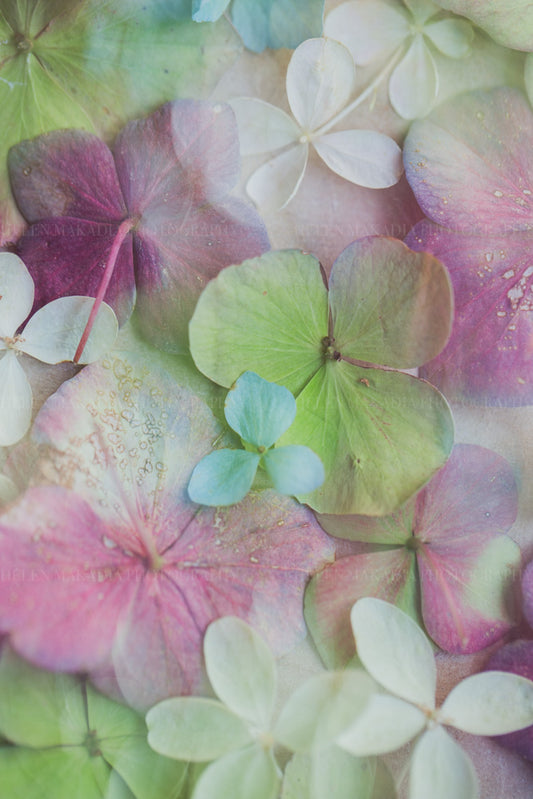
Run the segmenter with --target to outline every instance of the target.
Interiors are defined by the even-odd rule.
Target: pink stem
[[[79,343],[73,360],[77,364],[82,355],[93,326],[96,317],[114,271],[119,251],[127,235],[135,225],[137,220],[128,217],[121,223],[118,229],[110,251],[108,261],[105,268],[103,277],[100,285],[86,325]]]

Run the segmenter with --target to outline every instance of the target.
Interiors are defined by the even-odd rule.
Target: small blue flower
[[[225,405],[225,414],[228,424],[240,436],[244,446],[243,450],[220,449],[204,457],[194,469],[188,487],[189,498],[200,504],[217,506],[234,504],[243,499],[251,488],[259,466],[264,469],[275,489],[280,493],[292,495],[308,493],[320,486],[324,480],[324,469],[320,458],[306,446],[292,445],[274,448],[275,441],[291,426],[296,414],[296,402],[291,392],[286,388],[265,380],[248,370],[236,382],[228,394]]]

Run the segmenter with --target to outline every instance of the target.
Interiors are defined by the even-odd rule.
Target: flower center
[[[84,744],[88,751],[90,757],[103,756],[100,748],[96,730],[90,730],[87,734],[85,739]]]
[[[334,360],[336,361],[341,360],[341,354],[335,347],[335,339],[329,336],[325,336],[321,342],[322,346],[322,350],[323,356],[325,360]]]

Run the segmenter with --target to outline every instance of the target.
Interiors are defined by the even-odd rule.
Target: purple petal
[[[533,236],[529,231],[495,235],[489,232],[479,237],[447,230],[429,222],[419,222],[405,241],[412,249],[432,252],[449,269],[455,296],[455,317],[451,337],[446,347],[438,356],[423,367],[420,374],[439,387],[450,399],[478,401],[483,400],[500,405],[530,404],[533,400],[533,271],[529,254],[533,243]]]
[[[58,130],[20,143],[10,150],[8,162],[12,190],[20,210],[30,223],[50,217],[72,217],[100,222],[120,221],[127,215],[112,154],[107,145],[94,135],[80,130]]]
[[[305,612],[306,620],[315,644],[328,668],[343,668],[355,653],[355,644],[350,619],[351,608],[358,599],[367,596],[373,596],[398,605],[412,613],[416,602],[416,574],[413,553],[403,547],[343,557],[312,578],[305,594]]]
[[[533,561],[530,561],[526,567],[523,574],[522,583],[523,607],[524,614],[529,626],[533,628]]]
[[[505,87],[488,92],[480,91],[462,95],[442,105],[426,119],[412,125],[405,144],[404,155],[407,177],[422,209],[433,221],[452,229],[484,236],[530,229],[533,219],[533,165],[530,155],[533,148],[533,113],[523,94]]]
[[[485,666],[485,670],[494,670],[511,672],[533,680],[533,640],[517,640],[501,648],[493,655]],[[533,725],[525,729],[513,733],[493,738],[501,745],[532,761],[533,761]]]
[[[520,568],[520,552],[518,547],[505,533],[513,523],[517,512],[517,491],[511,467],[505,459],[485,448],[468,445],[460,445],[455,448],[449,461],[417,498],[415,533],[418,542],[417,557],[420,578],[423,617],[428,632],[441,648],[454,653],[470,653],[486,647],[507,633],[516,621],[516,605],[511,594]]]
[[[26,265],[35,282],[35,297],[33,311],[59,297],[73,295],[96,296],[119,224],[114,221],[97,222],[69,217],[58,217],[37,222],[29,227],[17,244],[16,251]],[[114,270],[113,277],[103,299],[115,310],[120,323],[125,322],[131,314],[135,299],[135,289],[133,269],[132,238],[128,236],[120,248]]]

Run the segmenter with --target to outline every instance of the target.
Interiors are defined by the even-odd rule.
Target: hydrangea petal
[[[195,786],[194,793],[196,799],[218,799],[222,796],[232,797],[232,799],[277,799],[281,775],[271,751],[255,744],[239,751],[229,753],[207,767],[202,773]]]
[[[251,736],[244,721],[223,704],[215,700],[197,697],[180,697],[165,700],[152,707],[146,715],[149,745],[156,751],[165,756],[185,761],[200,762],[213,760],[251,742]]]
[[[225,617],[214,622],[208,627],[204,640],[204,651],[207,673],[212,687],[219,698],[236,714],[259,729],[268,729],[273,710],[276,692],[276,665],[272,653],[262,638],[247,624],[235,617]]]
[[[452,58],[465,58],[470,52],[472,42],[474,38],[474,31],[471,25],[467,21],[458,19],[444,19],[433,22],[430,22],[424,26],[424,33],[439,50],[445,55]]]
[[[364,187],[377,189],[390,187],[398,182],[403,171],[400,148],[392,138],[378,132],[367,130],[346,130],[323,135],[313,140],[315,148],[320,156],[330,169],[345,179]]]
[[[20,440],[26,433],[30,427],[33,401],[32,389],[23,369],[20,365],[15,352],[11,350],[0,357],[0,446],[9,446]]]
[[[262,52],[266,47],[295,49],[301,42],[321,34],[324,4],[324,0],[233,0],[231,7],[231,21],[241,35],[246,47],[255,52]]]
[[[348,669],[341,672],[330,672],[318,674],[308,680],[291,694],[279,716],[273,731],[274,738],[292,751],[304,751],[331,745],[342,731],[346,729],[359,714],[363,711],[375,689],[375,684],[363,670]]]
[[[273,151],[279,149],[297,141],[301,134],[301,130],[292,117],[281,109],[259,99],[243,97],[232,99],[230,104],[236,116],[239,134],[240,150],[242,156],[250,155]]]
[[[368,237],[355,242],[344,250],[334,263],[329,280],[329,292],[335,347],[343,355],[362,361],[382,364],[397,368],[411,368],[421,365],[440,352],[448,339],[452,325],[453,303],[451,288],[447,272],[437,259],[426,254],[415,254],[397,240],[378,237]]]
[[[448,799],[452,796],[456,799],[478,799],[478,782],[476,773],[470,759],[463,750],[439,725],[438,726],[424,733],[417,743],[412,756],[410,772],[409,791],[409,799],[426,799],[430,796],[434,799]]]
[[[526,88],[530,102],[533,106],[533,55],[529,54],[526,59],[524,77]]]
[[[285,387],[266,381],[253,372],[247,370],[237,380],[228,393],[224,410],[227,422],[245,442],[267,449],[273,445],[292,423],[296,414],[296,402],[291,392]]]
[[[385,799],[394,796],[395,791],[393,779],[383,763],[373,758],[356,758],[336,746],[315,750],[311,753],[298,753],[293,756],[285,768],[281,799],[316,799],[327,796],[331,799],[353,799],[354,795],[366,799]]]
[[[414,617],[418,618],[418,592],[414,554],[403,547],[382,551],[341,557],[312,578],[306,590],[305,599],[305,618],[314,642],[323,660],[329,668],[344,668],[355,654],[355,647],[353,633],[350,623],[350,610],[355,602],[365,596],[375,596],[397,605]]]
[[[433,651],[427,638],[419,626],[406,614],[398,608],[382,600],[374,598],[364,598],[355,603],[351,613],[351,621],[356,643],[358,657],[372,676],[389,691],[408,701],[431,709],[435,707],[436,669]]]
[[[325,35],[339,41],[349,49],[356,64],[364,66],[382,57],[399,46],[409,34],[410,30],[407,15],[400,6],[392,5],[382,0],[349,0],[331,11],[326,18],[324,28]]]
[[[31,318],[24,329],[23,336],[18,349],[46,363],[54,364],[64,361],[72,361],[85,328],[95,301],[90,297],[69,296],[59,298],[40,308]],[[109,305],[101,303],[88,340],[81,354],[79,363],[86,364],[99,359],[112,347],[118,332],[117,318]]]
[[[438,11],[433,0],[404,0],[405,4],[412,14],[416,23],[420,25],[425,23],[431,16],[435,15]]]
[[[199,462],[192,473],[188,488],[188,493],[191,500],[201,505],[222,506],[230,505],[240,502],[250,490],[259,464],[260,458],[258,454],[242,450],[221,449],[206,456]]]
[[[476,0],[434,0],[441,7],[470,18],[473,22],[486,30],[497,42],[506,46],[520,50],[531,51],[532,47],[531,38],[531,32],[533,24],[533,9],[529,0],[513,0],[503,3],[499,0],[484,0],[480,2]]]
[[[389,97],[394,110],[405,119],[414,119],[425,116],[430,110],[436,98],[438,90],[438,77],[433,57],[426,45],[422,35],[418,34],[414,38],[406,54],[395,68],[389,82]]]
[[[533,681],[519,675],[503,671],[486,671],[466,678],[456,685],[448,695],[439,712],[442,721],[466,732],[477,735],[499,735],[523,729],[533,724]]]
[[[530,627],[533,627],[533,561],[530,561],[526,567],[522,579],[523,608],[525,617]]]
[[[255,204],[266,211],[283,209],[291,200],[297,192],[303,179],[308,160],[309,146],[304,143],[299,143],[270,159],[253,173],[246,185],[246,191]]]
[[[2,252],[0,256],[0,337],[12,337],[31,311],[34,298],[34,284],[29,272],[21,259],[12,253]]]
[[[229,4],[230,0],[193,0],[192,9],[192,18],[197,22],[212,22],[217,20],[224,12]]]
[[[276,490],[281,493],[291,495],[299,495],[306,494],[315,490],[324,482],[325,476],[323,464],[319,457],[307,447],[299,445],[290,445],[271,449],[264,455],[262,461],[265,469]]]
[[[480,91],[463,94],[439,106],[428,119],[412,124],[404,146],[404,158],[407,177],[424,212],[435,222],[456,231],[494,237],[499,233],[508,237],[511,231],[531,230],[533,214],[533,166],[528,155],[533,146],[533,112],[522,92],[508,88],[499,88],[489,91]]]
[[[300,45],[295,51],[289,63],[286,79],[287,94],[290,107],[296,119],[306,133],[315,130],[329,120],[346,105],[353,91],[355,80],[355,69],[351,53],[341,44],[331,39],[317,38],[308,40]]]
[[[368,703],[352,725],[337,738],[337,743],[340,747],[354,755],[360,757],[383,754],[399,749],[422,731],[427,724],[427,717],[420,709],[405,701],[396,697],[382,694],[376,694],[370,698]]]

